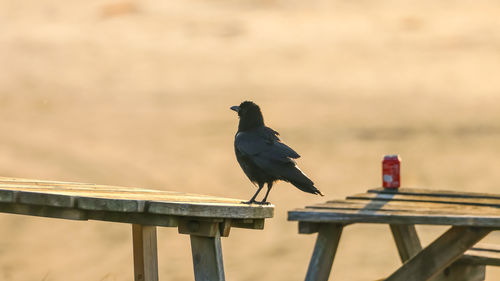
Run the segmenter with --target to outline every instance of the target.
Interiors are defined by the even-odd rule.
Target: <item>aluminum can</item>
[[[383,157],[382,168],[382,172],[383,188],[396,189],[400,187],[400,172],[401,160],[398,155],[387,155]]]

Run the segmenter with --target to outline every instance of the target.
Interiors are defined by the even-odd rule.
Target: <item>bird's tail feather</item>
[[[306,192],[319,195],[322,196],[324,196],[324,194],[312,184],[306,184],[299,182],[294,181],[290,181],[291,185],[292,184],[301,190],[305,192]]]
[[[295,186],[299,189],[305,192],[319,195],[324,196],[320,190],[315,187],[313,182],[296,166],[288,170],[286,174],[287,174],[284,178],[284,180],[289,182]]]

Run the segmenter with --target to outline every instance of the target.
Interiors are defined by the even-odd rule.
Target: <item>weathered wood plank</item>
[[[312,257],[311,258],[305,280],[308,281],[324,281],[328,280],[331,270],[342,232],[343,226],[338,224],[321,224],[319,228],[318,234]]]
[[[310,234],[317,233],[319,230],[321,224],[317,223],[312,223],[299,221],[298,224],[298,233],[301,234]]]
[[[157,196],[170,200],[175,198],[176,199],[190,198],[190,200],[199,200],[203,201],[208,200],[212,200],[216,202],[240,203],[242,199],[234,199],[207,195],[195,194],[171,191],[156,190],[133,187],[126,187],[91,184],[69,183],[36,182],[4,182],[0,181],[0,188],[3,189],[25,191],[56,192],[64,192],[69,195],[73,194],[81,196],[83,195],[80,193],[100,193],[104,195],[109,194],[114,197],[120,194],[132,196]]]
[[[85,210],[105,211],[122,212],[144,212],[146,202],[142,200],[135,200],[117,199],[107,198],[85,197],[77,197],[76,200],[77,208]]]
[[[414,225],[390,225],[401,259],[403,263],[410,259],[422,250],[422,246]],[[462,262],[464,255],[457,261],[439,273],[438,273],[436,277],[432,278],[432,281],[477,281],[484,280],[485,272],[484,266],[473,265],[466,261]]]
[[[0,177],[0,181],[5,182],[28,182],[47,183],[58,183],[69,184],[69,183],[78,184],[73,182],[59,181],[55,181],[36,179],[28,179],[22,178],[4,177]],[[87,183],[78,183],[81,184],[89,184]]]
[[[470,250],[479,251],[484,251],[497,254],[500,254],[500,245],[496,244],[484,243],[478,243]]]
[[[480,243],[482,244],[477,244],[472,248],[465,252],[465,254],[461,257],[459,261],[462,262],[475,265],[481,265],[500,266],[500,246],[492,244],[484,244]]]
[[[231,222],[231,227],[241,228],[250,229],[264,229],[265,220],[263,219],[232,219]]]
[[[148,226],[137,224],[132,224],[133,240],[134,271],[134,281],[158,281],[158,270],[157,247],[157,241],[156,226]]]
[[[15,202],[16,200],[16,191],[8,190],[4,190],[0,189],[0,202],[4,203],[8,203]]]
[[[417,233],[414,225],[406,225],[401,224],[397,225],[389,225],[398,250],[401,260],[403,263],[407,261],[421,251],[422,247]]]
[[[388,189],[382,188],[377,188],[375,189],[371,189],[366,192],[371,193],[397,194],[404,195],[414,195],[427,196],[444,197],[467,198],[490,199],[500,199],[500,195],[496,194],[485,193],[467,192],[451,190],[435,190],[431,189],[411,188]]]
[[[140,200],[168,201],[175,202],[215,203],[226,203],[239,205],[242,200],[236,199],[205,196],[201,195],[164,192],[154,192],[147,190],[137,190],[133,191],[121,190],[95,189],[71,189],[66,187],[62,188],[58,187],[18,187],[20,186],[10,187],[0,186],[3,190],[14,191],[20,193],[27,192],[34,193],[60,195],[79,197],[88,197],[117,199]]]
[[[420,281],[429,280],[437,275],[448,266],[452,264],[456,260],[467,250],[493,230],[490,228],[464,227],[453,227],[450,229],[415,256],[409,260],[400,268],[389,277],[385,281],[394,281],[398,280],[413,281]]]
[[[46,206],[36,205],[31,205],[16,203],[0,203],[0,212],[24,215],[36,216],[43,217],[64,219],[77,220],[87,220],[87,214],[85,211],[69,208],[63,208]]]
[[[424,195],[407,195],[396,193],[363,193],[346,197],[349,199],[362,199],[367,200],[396,201],[419,202],[424,202],[443,203],[447,204],[470,205],[481,206],[500,207],[500,199],[494,198],[471,198],[449,197],[426,196]]]
[[[207,237],[192,235],[190,236],[191,242],[192,253],[194,273],[196,281],[225,281],[223,262],[221,240],[218,231],[215,237]]]
[[[162,214],[167,214],[183,216],[215,217],[224,218],[272,218],[274,211],[274,205],[256,206],[251,206],[243,204],[207,204],[185,203],[157,202],[155,201],[149,203],[148,211],[151,213]]]
[[[181,202],[216,203],[240,204],[242,200],[227,198],[215,197],[193,194],[188,194],[165,192],[156,192],[149,190],[136,190],[132,191],[126,190],[92,189],[80,189],[82,188],[75,189],[64,187],[65,188],[55,187],[28,187],[20,186],[12,187],[0,186],[4,190],[20,192],[27,192],[45,194],[63,195],[67,196],[84,197],[109,198],[114,199],[145,200],[147,200]]]
[[[175,216],[159,215],[144,213],[127,213],[121,212],[99,211],[86,211],[87,217],[90,220],[94,220],[114,222],[135,224],[150,225],[168,227],[178,227],[178,217]]]
[[[205,221],[200,220],[195,218],[187,218],[179,220],[178,232],[182,234],[187,234],[199,236],[210,237],[215,237],[219,232],[219,222]]]
[[[149,213],[153,215],[182,216],[235,219],[254,219],[259,220],[272,217],[274,209],[272,205],[263,206],[242,204],[240,199],[226,198],[204,195],[129,187],[122,187],[92,184],[7,178],[3,177],[0,181],[0,203],[20,203],[24,205],[36,205],[67,208],[93,212],[93,219],[99,219],[112,221],[117,218],[116,212],[131,213]],[[258,224],[241,225],[253,228],[263,227],[262,221]],[[107,218],[102,212],[110,212],[111,218]]]
[[[315,209],[347,210],[358,211],[389,211],[410,212],[422,214],[426,213],[433,214],[470,215],[483,215],[500,216],[500,208],[495,207],[466,205],[446,204],[441,203],[419,202],[396,201],[374,200],[366,200],[350,199],[348,200],[333,200],[326,203],[307,206],[306,208]]]
[[[228,237],[229,235],[232,224],[232,220],[230,219],[224,219],[223,221],[219,223],[219,230],[221,237]]]
[[[399,209],[410,209],[414,208],[425,209],[445,209],[454,210],[467,209],[472,211],[477,210],[481,211],[486,210],[499,211],[499,207],[476,205],[466,205],[452,204],[437,202],[412,201],[394,200],[382,200],[360,199],[347,199],[343,200],[331,200],[325,203],[321,203],[307,206],[309,208],[337,208],[370,209],[378,209],[387,206],[388,208]]]
[[[178,220],[176,216],[170,216],[141,213],[127,213],[115,212],[93,211],[85,211],[76,209],[45,206],[37,205],[30,205],[18,203],[0,203],[0,212],[7,213],[54,218],[76,220],[96,220],[114,222],[162,226],[167,227],[178,227]]]
[[[463,264],[455,262],[434,278],[429,279],[432,281],[485,281],[485,265],[475,265]]]
[[[500,216],[476,215],[459,215],[427,212],[421,213],[386,210],[330,210],[306,208],[293,210],[288,212],[288,220],[297,221],[332,223],[339,223],[343,224],[352,223],[372,223],[395,224],[418,224],[441,225],[470,226],[493,227],[500,228]]]
[[[73,208],[75,205],[75,197],[69,197],[64,195],[56,194],[47,194],[36,192],[17,192],[16,201],[23,204],[42,205],[56,207]]]

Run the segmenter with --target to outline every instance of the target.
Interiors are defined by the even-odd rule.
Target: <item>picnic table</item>
[[[270,205],[254,205],[242,204],[241,200],[194,194],[138,188],[69,182],[36,180],[0,177],[0,212],[36,216],[76,220],[97,220],[132,224],[134,265],[135,281],[158,281],[158,272],[156,226],[177,227],[179,233],[190,235],[195,281],[215,280],[220,281],[225,280],[221,246],[221,237],[228,237],[231,228],[263,229],[265,219],[273,216],[274,207]]]
[[[477,281],[485,279],[485,265],[500,266],[500,247],[492,245],[473,246],[492,231],[500,229],[500,195],[410,188],[388,189],[379,188],[369,190],[365,193],[349,196],[344,200],[333,200],[288,212],[288,220],[299,221],[299,234],[319,233],[305,279],[311,281],[328,280],[342,230],[347,225],[358,223],[376,223],[389,225],[403,265],[388,277],[380,280],[393,281],[419,281],[430,280]],[[415,228],[417,224],[450,226],[449,230],[423,248]]]

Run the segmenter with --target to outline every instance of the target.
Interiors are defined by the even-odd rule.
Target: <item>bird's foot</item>
[[[262,201],[260,202],[255,202],[256,204],[261,205],[270,205],[271,203],[267,201]]]
[[[260,203],[255,201],[255,200],[251,200],[247,201],[241,201],[242,204],[248,204],[249,205],[253,203]]]

